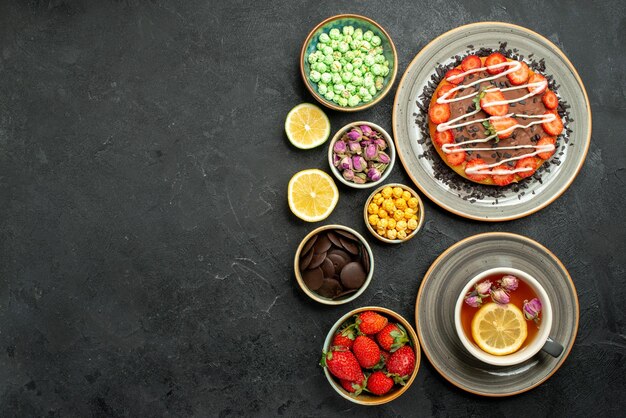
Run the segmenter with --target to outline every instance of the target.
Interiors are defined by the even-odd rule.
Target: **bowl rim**
[[[418,373],[421,360],[421,346],[416,332],[408,321],[400,314],[388,308],[377,306],[365,306],[349,311],[336,321],[330,329],[324,341],[323,350],[326,351],[330,346],[334,334],[341,325],[353,315],[366,311],[374,311],[379,312],[391,317],[405,327],[413,346],[416,359],[414,371],[405,385],[385,395],[375,398],[366,400],[351,396],[348,392],[338,385],[326,367],[324,367],[324,373],[331,386],[342,397],[354,403],[368,406],[372,406],[384,404],[393,401],[407,391],[414,381]]]
[[[386,180],[395,166],[397,152],[395,146],[393,139],[385,129],[375,123],[367,121],[354,121],[345,125],[338,130],[336,132],[329,142],[328,151],[328,162],[331,171],[337,180],[349,187],[357,189],[368,189],[377,186]],[[378,181],[361,184],[354,183],[344,179],[342,175],[333,163],[333,148],[335,143],[342,135],[346,131],[355,126],[359,126],[360,125],[366,125],[380,132],[383,136],[388,144],[388,148],[390,156],[390,162]]]
[[[307,89],[320,104],[334,110],[344,112],[354,112],[363,110],[375,105],[389,93],[397,77],[398,57],[397,51],[394,43],[390,35],[382,26],[372,19],[362,15],[354,14],[338,14],[329,17],[317,24],[308,34],[301,48],[299,65],[302,78]],[[373,25],[383,33],[387,38],[391,47],[393,58],[393,67],[389,81],[386,87],[378,93],[378,97],[370,102],[354,107],[342,107],[328,101],[319,95],[311,86],[307,78],[304,67],[304,60],[307,47],[316,31],[320,28],[328,23],[343,18],[352,18],[358,20],[363,20]]]
[[[389,183],[387,184],[381,185],[369,195],[365,202],[363,212],[365,225],[371,234],[378,239],[383,242],[391,244],[402,244],[414,238],[421,229],[425,221],[424,204],[421,198],[414,189],[406,185],[399,183]],[[420,210],[420,214],[417,228],[403,240],[391,240],[377,234],[369,223],[368,218],[368,211],[367,211],[369,203],[375,194],[382,191],[387,186],[393,187],[397,186],[409,191],[414,196],[418,199],[418,205]]]
[[[366,239],[357,231],[347,226],[336,224],[328,224],[319,227],[308,233],[300,242],[297,248],[294,258],[294,273],[297,281],[300,287],[309,297],[317,302],[327,305],[331,305],[336,306],[351,302],[360,296],[368,287],[373,277],[374,267],[374,258],[372,249]],[[369,263],[369,270],[364,283],[354,294],[344,299],[335,300],[323,297],[309,289],[304,282],[299,267],[299,257],[306,242],[313,236],[323,231],[333,229],[340,229],[355,235],[361,242],[368,253]]]

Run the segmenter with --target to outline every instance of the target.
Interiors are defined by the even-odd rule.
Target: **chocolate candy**
[[[321,265],[324,260],[326,259],[327,253],[323,253],[319,254],[313,254],[313,256],[308,268],[311,269],[315,268]]]
[[[319,266],[318,268],[307,270],[303,272],[302,277],[304,281],[308,288],[314,291],[319,289],[322,286],[324,278],[324,274],[321,268]]]
[[[332,244],[330,240],[326,234],[318,238],[315,244],[313,249],[316,254],[325,253],[328,251]]]
[[[364,283],[370,268],[369,255],[361,242],[354,234],[338,229],[321,232],[311,237],[303,246],[299,262],[300,273],[305,284],[309,289],[326,298],[337,299],[347,297],[357,291]]]
[[[355,289],[360,288],[363,284],[365,280],[367,274],[364,269],[360,262],[350,262],[344,266],[340,274],[341,282],[345,289]]]
[[[336,269],[333,262],[331,260],[328,255],[322,263],[321,266],[322,272],[323,270],[324,277],[328,278],[332,278],[336,273]]]

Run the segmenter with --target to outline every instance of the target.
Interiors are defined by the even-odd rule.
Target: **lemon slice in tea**
[[[471,326],[472,336],[477,345],[484,351],[490,354],[500,356],[511,354],[518,350],[523,344],[527,337],[527,325],[522,312],[518,307],[512,304],[501,305],[496,303],[487,303],[481,307],[472,320]]]

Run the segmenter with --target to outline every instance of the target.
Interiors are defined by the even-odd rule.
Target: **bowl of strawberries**
[[[338,394],[352,402],[364,405],[379,405],[392,401],[404,393],[413,382],[418,372],[420,361],[420,349],[417,336],[411,325],[402,316],[391,310],[381,307],[362,307],[349,312],[342,317],[333,325],[324,342],[323,353],[320,363],[329,382]]]

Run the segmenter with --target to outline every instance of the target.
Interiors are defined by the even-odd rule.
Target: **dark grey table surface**
[[[99,1],[4,1],[0,5],[0,406],[1,416],[455,416],[624,416],[626,385],[625,163],[626,3],[615,0],[588,6],[587,2],[451,1],[364,3],[315,2]],[[419,237],[402,246],[384,246],[371,239],[376,259],[376,276],[367,291],[353,303],[330,309],[309,300],[297,287],[292,271],[293,254],[301,238],[316,226],[292,217],[286,202],[287,182],[295,172],[308,168],[328,169],[324,147],[305,152],[291,147],[282,128],[287,112],[298,103],[312,101],[297,72],[300,47],[309,30],[324,18],[344,11],[372,16],[390,32],[399,52],[399,77],[422,47],[439,34],[465,23],[489,20],[517,23],[545,35],[562,49],[577,68],[587,88],[593,112],[593,137],[585,165],[569,190],[552,205],[527,218],[496,224],[467,221],[426,201],[427,222]],[[338,317],[351,308],[372,304],[392,308],[414,322],[415,299],[422,277],[437,255],[461,238],[488,231],[508,231],[527,235],[551,249],[569,269],[580,297],[580,328],[570,357],[553,377],[531,392],[505,399],[480,398],[453,387],[423,360],[417,379],[407,393],[389,405],[368,409],[348,403],[333,392],[317,364],[325,334]],[[342,189],[339,204],[326,222],[345,224],[367,234],[359,213],[368,192]],[[393,90],[379,105],[355,115],[328,112],[334,129],[359,117],[391,129]],[[400,163],[388,180],[411,184]]]

